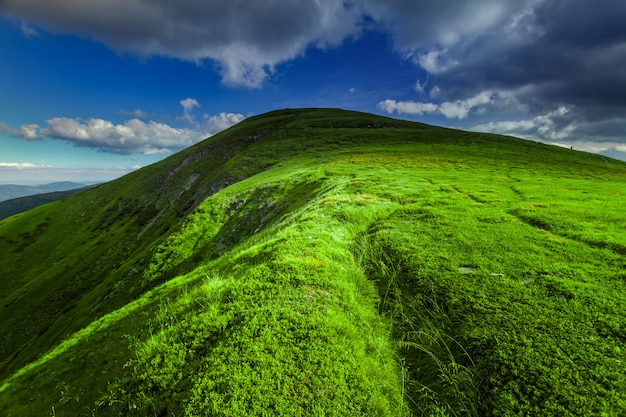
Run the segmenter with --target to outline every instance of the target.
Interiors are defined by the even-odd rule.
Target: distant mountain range
[[[21,213],[39,206],[48,203],[67,197],[90,187],[89,185],[73,182],[66,181],[64,182],[56,182],[39,185],[22,185],[12,184],[0,185],[0,220],[16,214]]]
[[[0,185],[0,202],[20,197],[30,196],[38,194],[51,193],[53,192],[64,191],[85,187],[87,184],[65,181],[63,182],[55,182],[39,185],[28,185],[6,184]]]
[[[0,220],[16,214],[24,212],[44,204],[48,203],[67,197],[84,190],[91,186],[85,186],[65,191],[57,191],[48,193],[38,194],[15,198],[0,202]]]

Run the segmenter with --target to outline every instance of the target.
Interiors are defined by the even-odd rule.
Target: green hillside
[[[626,415],[626,185],[626,163],[594,155],[504,136],[458,131],[332,108],[277,111],[254,117],[161,162],[70,197],[0,221],[0,416],[277,416],[602,416]]]

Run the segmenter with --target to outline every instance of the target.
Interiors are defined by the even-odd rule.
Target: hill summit
[[[626,274],[626,222],[622,207],[626,190],[626,163],[512,137],[453,130],[338,109],[286,109],[253,117],[180,153],[114,181],[0,221],[0,414],[7,416],[64,415],[132,416],[163,415],[407,416],[412,415],[557,415],[562,416],[619,415],[626,412]]]

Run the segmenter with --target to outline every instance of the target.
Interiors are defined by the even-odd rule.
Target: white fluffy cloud
[[[181,99],[180,103],[186,113],[193,111],[193,109],[200,106],[197,100],[192,98],[187,98],[182,100]]]
[[[76,146],[94,148],[104,152],[119,154],[151,154],[165,152],[175,152],[198,142],[245,119],[242,114],[221,112],[215,115],[204,115],[205,123],[195,123],[195,118],[192,112],[201,105],[196,100],[188,97],[180,102],[184,112],[182,119],[190,123],[188,127],[174,127],[164,123],[153,121],[143,121],[137,118],[133,118],[117,125],[111,121],[98,118],[91,118],[86,120],[64,117],[56,117],[46,121],[47,126],[41,127],[36,124],[25,124],[16,129],[12,128],[0,121],[0,133],[21,139],[28,140],[48,138],[70,142]]]
[[[218,132],[226,129],[240,122],[245,119],[244,115],[237,113],[229,113],[223,112],[212,116],[204,114],[207,124],[208,130],[212,132]]]
[[[608,121],[601,121],[585,120],[580,110],[570,106],[561,106],[554,110],[531,118],[519,120],[500,120],[471,126],[468,130],[510,135],[543,142],[584,151],[596,153],[602,153],[623,159],[626,147],[623,143],[623,127],[626,121],[622,118],[615,118]],[[589,132],[595,132],[591,136]]]
[[[578,128],[578,122],[574,119],[568,117],[572,110],[565,106],[561,106],[556,110],[530,119],[509,121],[493,121],[483,124],[473,126],[470,130],[503,134],[514,135],[524,138],[551,142],[561,141],[571,136],[574,131]]]
[[[196,99],[190,98],[186,98],[179,102],[183,108],[183,114],[182,118],[188,122],[194,124],[196,123],[195,118],[192,113],[195,107],[201,107]]]
[[[26,140],[40,140],[44,138],[39,132],[39,126],[36,124],[25,124],[16,129],[12,128],[6,124],[0,121],[0,134],[4,134],[10,136]]]
[[[425,113],[435,113],[439,108],[438,104],[409,101],[399,101],[388,99],[380,102],[378,105],[379,109],[390,114],[394,113],[416,115],[422,115]]]
[[[18,163],[14,162],[0,162],[0,168],[8,168],[21,170],[26,169],[48,168],[52,167],[51,166],[47,165],[41,165],[25,162]]]
[[[467,118],[472,111],[482,112],[486,106],[493,106],[499,103],[509,103],[511,96],[510,92],[483,91],[473,96],[463,100],[458,100],[451,102],[447,101],[440,103],[429,102],[399,101],[389,99],[382,101],[377,105],[379,109],[390,114],[396,113],[401,114],[417,115],[430,114],[440,114],[449,119],[457,119],[461,120]]]
[[[101,151],[120,154],[135,153],[149,154],[182,149],[195,143],[203,138],[201,133],[190,129],[175,128],[163,123],[153,121],[145,122],[138,119],[133,119],[126,121],[122,124],[115,124],[107,120],[92,118],[84,122],[73,118],[58,117],[46,121],[49,126],[41,131],[44,136],[71,142],[76,146],[97,148]]]
[[[439,107],[440,112],[447,118],[456,118],[460,120],[468,117],[470,111],[478,107],[492,103],[495,99],[495,94],[489,91],[486,91],[464,100],[458,100],[454,102],[444,102]]]

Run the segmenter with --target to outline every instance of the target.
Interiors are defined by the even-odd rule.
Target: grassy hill
[[[622,209],[626,191],[626,163],[597,156],[509,137],[452,130],[365,114],[331,109],[280,110],[249,119],[159,163],[68,198],[0,221],[0,416],[286,415],[351,416],[455,415],[464,416],[551,415],[565,416],[620,415],[626,411],[626,218]]]

